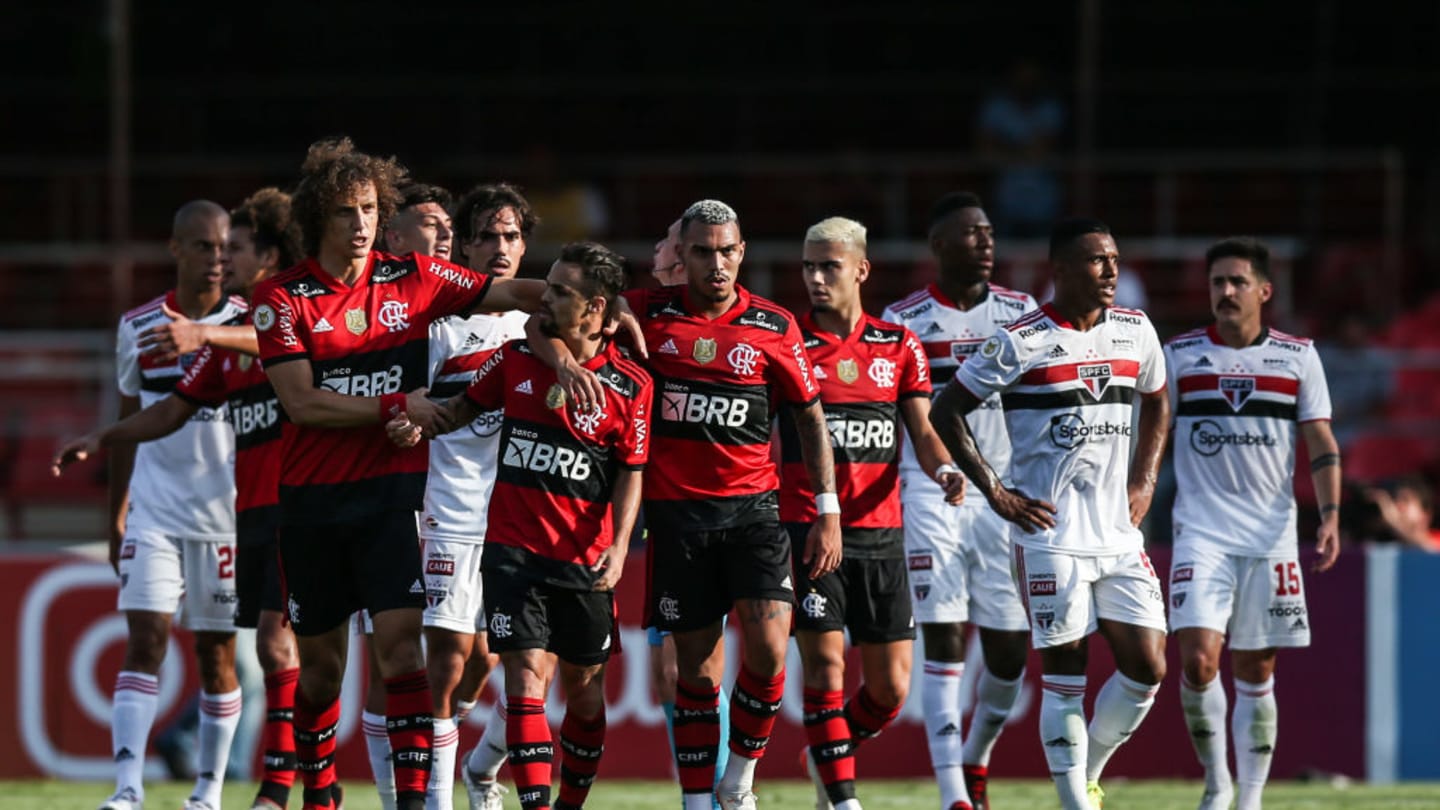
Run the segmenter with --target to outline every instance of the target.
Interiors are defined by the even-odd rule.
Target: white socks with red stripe
[[[1083,705],[1086,687],[1086,676],[1051,675],[1047,674],[1042,677],[1042,695],[1039,724],[1040,736],[1046,760],[1052,775],[1063,810],[1089,810],[1085,769],[1088,747],[1088,735],[1086,730]]]
[[[212,694],[202,690],[200,694],[197,740],[197,779],[192,796],[216,808],[220,807],[221,790],[232,744],[240,719],[242,703],[242,691],[238,688],[226,693]]]
[[[1121,744],[1128,739],[1139,726],[1153,705],[1159,684],[1144,684],[1129,678],[1117,671],[1108,679],[1095,700],[1092,719],[1089,725],[1089,742],[1086,771],[1088,781],[1098,781],[1105,765]]]
[[[944,662],[926,660],[924,664],[921,683],[921,694],[927,740],[933,768],[940,792],[941,806],[949,809],[956,801],[970,802],[965,787],[962,767],[963,749],[961,684],[965,667],[963,662]]]
[[[456,762],[459,736],[457,718],[433,718],[433,735],[431,767],[426,798],[426,810],[451,810],[453,806],[453,793]]]
[[[158,676],[130,671],[122,671],[117,676],[112,713],[112,753],[116,766],[116,792],[128,787],[135,791],[137,797],[144,799],[143,774],[147,741],[152,728],[157,706]]]
[[[1235,706],[1231,722],[1235,745],[1237,794],[1235,810],[1259,810],[1264,785],[1267,780],[1277,736],[1278,711],[1274,693],[1274,676],[1264,682],[1256,685],[1235,679]]]

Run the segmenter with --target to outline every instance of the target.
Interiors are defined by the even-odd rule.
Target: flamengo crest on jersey
[[[898,402],[904,398],[930,395],[929,367],[918,339],[906,328],[865,315],[845,339],[821,329],[808,313],[800,323],[813,373],[820,385],[820,394],[834,458],[842,525],[846,528],[895,530],[881,533],[847,532],[847,544],[863,538],[878,542],[902,543],[898,467],[898,444],[903,427]],[[813,489],[803,459],[792,413],[786,411],[779,420],[782,444],[781,520],[787,522],[813,522],[816,517]]]
[[[234,438],[226,420],[224,405],[200,408],[183,428],[165,438],[138,444],[130,487],[130,505],[126,522],[128,530],[157,529],[167,534],[196,539],[230,539],[235,534]],[[181,308],[173,291],[121,316],[117,333],[117,379],[120,392],[126,396],[138,396],[142,408],[148,407],[171,393],[195,359],[193,354],[166,363],[142,354],[137,341],[144,331],[172,320],[163,311],[162,304],[177,312]],[[224,297],[215,308],[197,322],[209,324],[236,324],[248,307],[241,297]]]
[[[371,397],[413,391],[427,384],[429,326],[435,319],[471,309],[485,297],[492,278],[438,259],[413,253],[402,257],[372,251],[365,271],[351,285],[331,275],[312,258],[259,284],[254,292],[254,320],[262,359],[271,374],[280,364],[303,359],[309,362],[315,387],[341,395]],[[397,449],[377,424],[346,428],[324,428],[284,423],[280,492],[283,522],[289,525],[361,521],[383,510],[420,508],[429,458],[426,446]]]
[[[587,588],[594,580],[593,566],[613,540],[612,492],[620,469],[641,469],[648,460],[653,389],[650,377],[611,345],[582,365],[594,372],[605,390],[604,403],[586,413],[573,408],[568,396],[556,400],[545,393],[558,387],[555,372],[536,358],[522,339],[495,350],[477,371],[464,396],[482,411],[503,407],[497,471],[491,502],[505,504],[502,509],[492,509],[485,539],[486,543],[515,546],[552,563],[545,574],[557,585]],[[530,392],[519,391],[523,380],[533,381]]]
[[[1036,307],[1034,299],[1027,294],[990,284],[972,309],[962,310],[933,284],[889,306],[881,316],[883,320],[903,325],[916,335],[924,347],[929,360],[933,386],[937,392],[952,379],[960,365],[976,352],[987,337]],[[1011,450],[999,396],[991,396],[966,418],[983,455],[1002,479],[1008,481]],[[905,441],[899,470],[905,481],[908,496],[936,500],[943,497],[942,490],[920,467],[911,442]],[[966,498],[966,505],[984,505],[984,498]]]
[[[807,404],[818,399],[819,390],[808,363],[803,338],[792,314],[736,285],[737,301],[727,312],[713,319],[690,312],[685,286],[624,293],[643,330],[647,345],[657,347],[646,361],[656,389],[655,452],[645,478],[646,519],[653,525],[681,526],[697,530],[727,528],[779,517],[775,498],[779,478],[770,454],[770,427],[772,402]]]
[[[1180,335],[1165,344],[1170,376],[1169,387],[1175,414],[1174,445],[1178,493],[1174,511],[1176,542],[1203,541],[1233,553],[1259,556],[1294,553],[1297,547],[1296,506],[1293,491],[1298,423],[1331,418],[1331,404],[1320,359],[1311,341],[1266,328],[1253,344],[1237,349],[1225,345],[1214,326]]]
[[[1014,486],[1033,498],[1050,502],[1057,507],[1056,528],[1034,534],[1011,532],[1015,543],[1025,546],[1053,548],[1074,554],[1095,555],[1121,554],[1142,548],[1143,536],[1130,522],[1127,486],[1132,428],[1132,410],[1137,394],[1156,393],[1165,385],[1164,357],[1154,329],[1143,311],[1115,308],[1105,310],[1090,331],[1077,331],[1048,304],[1009,325],[983,343],[979,351],[962,366],[954,379],[979,400],[1000,392],[1014,451],[1011,470]]]
[[[479,543],[484,540],[490,495],[494,487],[502,410],[483,412],[469,424],[429,442],[429,469],[420,526],[421,536]],[[476,370],[503,344],[523,337],[528,314],[517,311],[496,315],[481,314],[438,319],[430,327],[431,398],[443,401],[465,390],[474,379]]]

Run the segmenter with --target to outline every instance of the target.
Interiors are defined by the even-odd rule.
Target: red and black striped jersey
[[[313,258],[261,284],[256,288],[254,318],[262,359],[267,369],[299,358],[310,361],[315,386],[343,395],[373,396],[412,391],[428,384],[428,328],[434,319],[470,309],[485,297],[492,278],[441,260],[415,254],[402,257],[372,251],[366,272],[350,286],[325,271]],[[287,421],[283,424],[280,493],[283,523],[353,522],[383,510],[420,508],[428,462],[427,447],[396,448],[379,425],[339,428],[304,427]]]
[[[846,546],[900,545],[902,527],[898,473],[900,420],[899,403],[904,398],[930,396],[929,364],[923,347],[910,329],[865,315],[846,338],[824,330],[807,314],[800,323],[813,375],[818,382],[833,454]],[[786,522],[810,522],[816,519],[814,491],[801,455],[799,437],[788,413],[780,420],[782,455],[781,519]]]
[[[244,527],[252,521],[262,521],[272,526],[277,512],[283,411],[258,359],[243,353],[207,346],[199,352],[174,392],[176,396],[198,407],[217,407],[228,405],[229,419],[235,435],[236,449],[234,462],[237,522],[244,537]]]
[[[522,548],[548,563],[539,563],[551,584],[589,589],[595,576],[589,569],[613,541],[612,493],[619,469],[641,470],[648,460],[653,384],[647,373],[610,346],[583,365],[595,373],[605,388],[604,405],[583,413],[570,406],[553,370],[537,359],[524,341],[513,341],[496,350],[480,367],[464,396],[482,412],[503,408],[496,476],[485,542]]]
[[[633,290],[624,294],[642,327],[649,352],[648,367],[655,380],[655,462],[648,467],[645,484],[645,512],[648,523],[709,531],[778,518],[776,465],[772,459],[770,429],[772,403],[811,404],[820,393],[810,370],[802,336],[792,313],[737,286],[738,299],[728,311],[714,320],[693,312],[685,286],[649,290]]]

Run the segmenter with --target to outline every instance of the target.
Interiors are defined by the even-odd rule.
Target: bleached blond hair
[[[805,234],[805,242],[840,244],[853,246],[862,253],[865,253],[867,228],[857,220],[837,216],[828,218],[810,227]]]

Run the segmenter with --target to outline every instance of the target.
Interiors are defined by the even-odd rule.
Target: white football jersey
[[[1127,486],[1132,434],[1132,414],[1136,393],[1153,394],[1165,386],[1164,358],[1158,337],[1148,317],[1141,311],[1110,307],[1090,331],[1076,331],[1048,304],[997,332],[959,370],[953,380],[982,401],[999,392],[1013,447],[1011,473],[1015,487],[1032,497],[1052,503],[1057,509],[1056,528],[1032,534],[1013,530],[1012,541],[1021,546],[1058,549],[1077,555],[1114,555],[1143,548],[1142,533],[1130,523]]]
[[[938,394],[953,377],[962,363],[977,351],[986,338],[1036,307],[1034,299],[1027,294],[988,283],[985,292],[970,310],[959,309],[934,283],[887,307],[880,319],[906,326],[921,340],[929,360],[934,394]],[[1011,449],[999,395],[992,395],[966,418],[982,453],[1003,480],[1009,481]],[[942,489],[921,469],[911,441],[903,443],[899,469],[909,498],[915,495],[943,497]],[[984,505],[984,498],[966,498],[965,505]]]
[[[1252,345],[1237,349],[1226,346],[1213,326],[1179,335],[1165,345],[1175,423],[1174,440],[1178,494],[1174,509],[1175,540],[1210,542],[1231,553],[1259,556],[1294,554],[1297,548],[1296,505],[1293,490],[1298,423],[1331,418],[1331,404],[1320,358],[1311,341],[1266,328]]]
[[[234,438],[225,407],[199,409],[186,425],[168,437],[138,444],[129,489],[128,530],[153,530],[184,538],[202,540],[232,540],[235,532]],[[142,355],[137,340],[144,331],[172,320],[163,312],[162,303],[177,312],[180,307],[172,291],[122,315],[118,326],[116,352],[118,388],[123,395],[138,397],[143,409],[168,396],[184,374],[194,356],[188,355],[166,363]],[[199,320],[203,324],[224,324],[237,321],[249,309],[243,297],[224,297],[214,310]]]
[[[430,442],[429,469],[419,532],[425,537],[482,543],[487,527],[487,509],[494,484],[503,410],[480,414],[473,422]],[[430,329],[430,397],[444,400],[463,392],[474,378],[475,372],[502,344],[523,337],[528,314],[514,310],[500,315],[477,314],[466,317],[449,317],[432,322]]]

